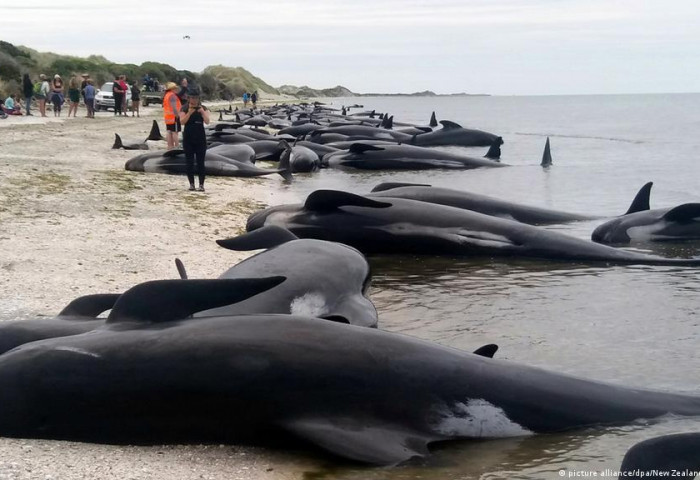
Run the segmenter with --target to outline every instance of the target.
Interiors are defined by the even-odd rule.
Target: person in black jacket
[[[26,115],[31,117],[30,107],[33,95],[34,85],[30,79],[29,74],[25,73],[23,76],[22,84],[24,97],[25,97],[25,101]]]
[[[113,83],[114,113],[115,117],[118,113],[121,117],[122,113],[125,115],[127,113],[122,111],[124,98],[126,92],[121,88],[119,76],[115,76]]]
[[[207,139],[204,125],[209,124],[210,120],[209,111],[201,103],[199,90],[194,88],[190,88],[187,93],[188,102],[183,106],[179,114],[180,121],[184,128],[183,135],[183,148],[185,154],[190,191],[195,191],[194,170],[194,160],[196,159],[199,184],[198,191],[204,192],[205,168],[205,159],[207,147]]]

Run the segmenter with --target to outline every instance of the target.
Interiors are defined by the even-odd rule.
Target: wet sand
[[[144,139],[155,117],[164,133],[160,107],[144,108],[140,118],[114,117],[111,112],[99,112],[96,119],[87,119],[81,106],[78,118],[13,117],[0,121],[0,317],[0,321],[55,315],[74,298],[84,294],[121,292],[140,282],[156,279],[178,278],[173,259],[182,258],[191,278],[215,277],[248,255],[221,249],[213,241],[242,232],[248,214],[264,205],[273,203],[283,181],[278,175],[258,179],[206,178],[207,193],[188,192],[186,177],[124,171],[124,161],[142,152],[111,149],[116,131],[125,139]],[[294,455],[250,447],[228,446],[166,446],[152,447],[112,446],[49,441],[0,438],[0,479],[291,479],[302,478],[302,467]],[[165,142],[149,142],[151,149],[165,149]]]

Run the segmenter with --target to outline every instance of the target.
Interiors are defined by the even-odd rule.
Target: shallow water
[[[498,357],[555,371],[625,385],[700,395],[698,344],[700,337],[700,319],[696,313],[700,298],[700,274],[693,268],[631,266],[612,267],[525,260],[412,257],[372,257],[374,278],[371,296],[380,313],[380,328],[420,337],[470,351],[488,342],[500,345]],[[513,168],[467,171],[379,172],[323,171],[311,176],[299,175],[296,182],[275,195],[275,203],[299,201],[316,188],[334,188],[367,193],[376,183],[401,180],[469,190],[523,203],[580,213],[613,216],[625,212],[640,186],[653,180],[652,209],[699,200],[700,94],[609,96],[412,98],[371,98],[336,100],[335,105],[363,103],[365,108],[394,113],[395,120],[427,124],[432,109],[442,118],[504,136],[502,161]],[[381,479],[560,478],[559,469],[578,471],[616,469],[629,446],[641,440],[666,433],[700,431],[700,418],[666,418],[651,423],[562,434],[513,439],[454,443],[437,447],[433,456],[424,462],[387,470],[330,466],[321,460],[320,477],[348,479]],[[646,244],[637,248],[668,256],[700,256],[700,242],[674,245]],[[550,227],[587,240],[600,220]],[[550,135],[554,167],[544,171],[539,165],[546,137]],[[481,156],[486,148],[458,149]]]

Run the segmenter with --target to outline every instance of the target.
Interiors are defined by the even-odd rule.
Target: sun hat
[[[55,74],[54,77],[55,78],[61,78],[59,74]]]
[[[43,74],[40,74],[39,78],[43,80],[44,79],[46,79],[46,75],[42,73]]]
[[[170,90],[178,88],[177,84],[173,82],[167,82],[165,88],[166,90]]]
[[[88,73],[84,73],[80,76],[83,77],[89,77],[89,74]]]

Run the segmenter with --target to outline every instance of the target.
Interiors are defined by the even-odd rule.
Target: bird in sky
[[[183,35],[183,39],[189,40],[190,38],[190,36],[189,35],[185,35],[184,37]]]

